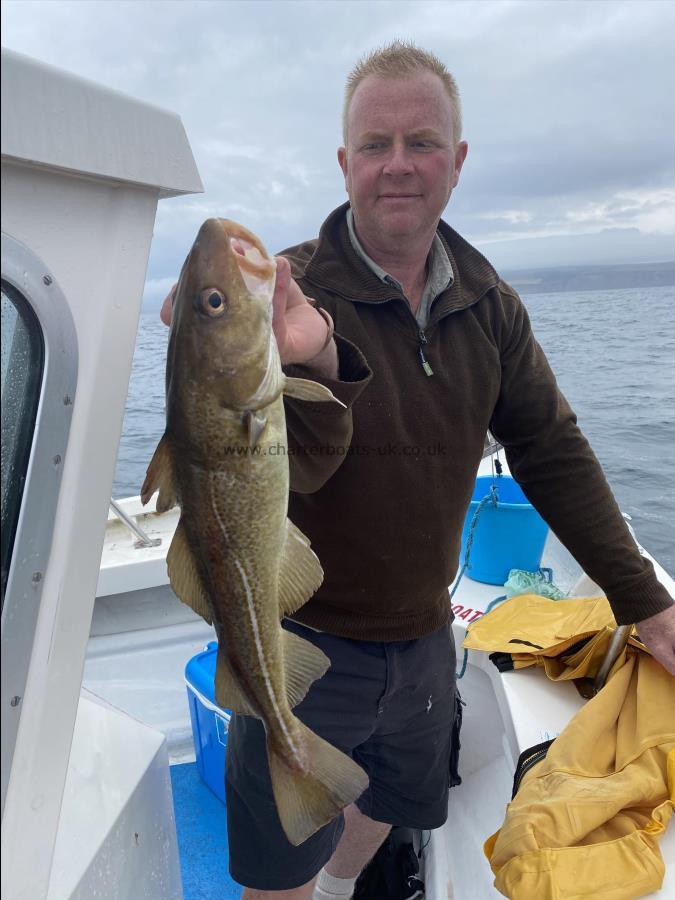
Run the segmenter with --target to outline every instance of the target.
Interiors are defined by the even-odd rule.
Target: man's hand
[[[657,614],[635,624],[641,640],[651,653],[671,674],[675,675],[675,604]]]
[[[337,350],[333,340],[325,347],[328,330],[328,324],[321,314],[311,305],[291,276],[290,265],[284,257],[276,257],[277,274],[273,302],[273,328],[282,364],[307,364],[321,374],[331,378],[338,378]],[[164,300],[160,314],[161,321],[167,326],[171,325],[172,307],[176,284]]]
[[[321,314],[311,305],[291,276],[290,265],[284,257],[276,257],[277,272],[275,289],[273,299],[273,328],[282,364],[304,364],[316,361],[324,349],[328,331],[328,324]],[[335,350],[334,343],[325,348],[326,351]],[[337,376],[337,356],[335,352],[336,374]]]

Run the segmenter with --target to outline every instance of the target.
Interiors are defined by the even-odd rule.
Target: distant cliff
[[[499,274],[520,293],[540,293],[653,287],[675,285],[675,260],[661,263],[558,267],[542,269],[503,271]]]

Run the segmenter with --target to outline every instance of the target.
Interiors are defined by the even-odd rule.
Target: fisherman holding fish
[[[224,652],[219,664],[220,696],[245,715],[234,715],[229,735],[226,783],[231,873],[245,887],[244,898],[349,898],[358,875],[395,824],[426,830],[439,827],[447,817],[452,751],[456,736],[455,660],[448,589],[457,571],[461,530],[488,428],[505,449],[511,472],[542,516],[586,571],[606,591],[618,624],[636,623],[643,643],[668,670],[675,673],[675,605],[633,540],[595,458],[530,329],[526,308],[483,256],[440,219],[467,158],[456,82],[438,58],[407,43],[396,42],[360,60],[347,79],[343,120],[344,145],[337,152],[350,202],[329,214],[318,236],[277,256],[273,304],[273,341],[263,344],[258,358],[265,359],[244,402],[224,396],[201,414],[214,422],[224,405],[236,410],[236,425],[249,453],[237,472],[205,474],[215,451],[203,452],[182,489],[185,528],[172,562],[177,583],[219,630]],[[187,262],[177,289],[166,300],[161,316],[168,325],[183,295],[209,320],[230,303],[232,322],[240,315],[238,301],[228,299],[229,286],[206,283]],[[289,525],[267,513],[270,492],[286,484],[281,474],[255,495],[227,500],[253,465],[276,454],[290,463]],[[239,292],[270,279],[267,257],[252,235],[224,224]],[[175,414],[145,493],[159,487],[187,451]],[[260,609],[255,594],[261,563],[274,540],[281,550],[272,613]],[[199,550],[199,527],[190,531],[187,498],[201,485],[214,511],[214,532]],[[239,609],[249,631],[212,599],[220,577],[238,585]],[[190,257],[211,266],[220,226],[205,223]],[[230,531],[247,516],[259,525],[241,542]],[[284,392],[287,441],[274,402]],[[248,658],[231,636],[251,634]],[[273,518],[278,539],[256,537]],[[218,372],[238,368],[224,356]],[[328,744],[341,751],[328,763]],[[255,479],[267,478],[261,462]]]

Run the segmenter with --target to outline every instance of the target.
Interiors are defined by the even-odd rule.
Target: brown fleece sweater
[[[532,335],[527,312],[514,290],[502,281],[484,257],[442,221],[439,228],[455,273],[454,283],[433,303],[427,328],[421,333],[406,299],[396,289],[381,282],[352,249],[345,220],[346,204],[329,215],[317,239],[284,252],[304,293],[330,312],[335,321],[341,380],[321,379],[347,406],[286,400],[291,472],[290,518],[310,539],[325,571],[325,580],[313,598],[294,615],[308,626],[351,638],[383,641],[413,639],[438,629],[451,615],[447,588],[457,570],[462,526],[488,428],[504,446],[511,471],[526,495],[584,569],[606,592],[619,623],[639,622],[673,603],[632,539],[597,460],[576,424],[576,417],[559,390],[543,352]],[[305,366],[288,366],[288,374],[315,378]],[[425,374],[423,358],[434,372]]]

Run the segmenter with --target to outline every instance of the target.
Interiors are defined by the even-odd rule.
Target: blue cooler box
[[[217,706],[215,699],[215,689],[214,682],[218,644],[214,641],[209,643],[205,649],[190,659],[186,666],[185,673],[197,767],[202,779],[215,795],[224,803],[225,799],[224,777],[225,773],[225,758],[228,730],[231,713]]]

